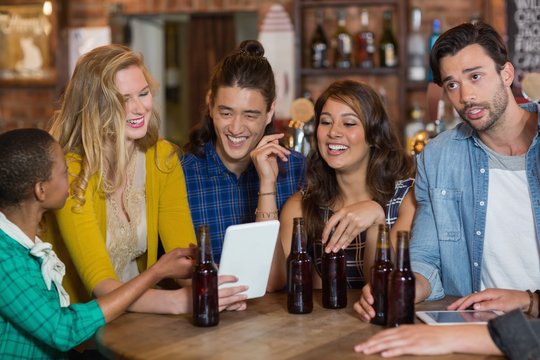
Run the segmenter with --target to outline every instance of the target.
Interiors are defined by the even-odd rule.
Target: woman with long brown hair
[[[414,216],[415,204],[412,190],[414,170],[414,160],[406,154],[391,124],[379,96],[367,85],[355,81],[346,80],[334,82],[326,89],[315,104],[315,146],[308,156],[307,175],[307,186],[287,200],[280,217],[281,224],[279,236],[283,251],[277,248],[268,289],[273,290],[282,288],[286,282],[285,259],[289,255],[292,230],[292,218],[304,217],[308,240],[308,248],[319,276],[315,276],[314,287],[320,287],[321,257],[323,251],[329,252],[344,249],[347,260],[347,278],[349,287],[360,288],[365,284],[365,275],[374,257],[378,224],[386,223],[391,226],[391,237],[395,238],[396,230],[409,230]]]

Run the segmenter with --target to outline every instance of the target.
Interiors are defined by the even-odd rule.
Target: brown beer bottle
[[[346,260],[343,248],[336,252],[325,253],[324,246],[321,258],[322,291],[322,303],[323,307],[331,309],[337,309],[346,307],[347,303],[347,289],[346,266]],[[333,231],[329,234],[329,239],[333,236]]]
[[[371,319],[371,323],[378,325],[386,325],[387,321],[388,298],[387,294],[388,290],[388,280],[390,274],[393,269],[393,265],[391,259],[391,250],[389,232],[389,226],[385,224],[380,224],[379,226],[375,260],[371,268],[371,274],[370,282],[374,299],[373,307],[375,311],[375,316]]]
[[[213,258],[209,228],[205,224],[198,227],[198,262],[194,269],[192,277],[193,311],[193,322],[195,326],[207,327],[219,324],[219,316],[217,268],[214,262]]]
[[[410,265],[409,248],[409,231],[398,231],[397,236],[397,254],[396,267],[390,275],[389,283],[388,306],[388,320],[387,325],[390,327],[396,327],[402,324],[410,324],[414,323],[415,311],[415,277]]]
[[[287,295],[288,309],[289,313],[298,314],[304,314],[312,312],[313,307],[312,294],[312,264],[310,256],[306,251],[306,246],[307,238],[304,227],[304,218],[293,218],[293,232],[291,246],[291,251],[287,259]]]

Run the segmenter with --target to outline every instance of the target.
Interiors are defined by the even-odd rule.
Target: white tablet
[[[446,311],[417,311],[416,314],[421,320],[430,325],[445,325],[468,324],[485,324],[490,320],[504,313],[500,311],[488,310],[484,311],[474,310],[448,310]]]
[[[263,296],[265,294],[280,224],[277,220],[249,223],[229,226],[226,231],[218,273],[220,275],[233,275],[238,278],[238,282],[222,284],[220,288],[242,285],[250,286],[246,292],[248,298],[254,298]]]

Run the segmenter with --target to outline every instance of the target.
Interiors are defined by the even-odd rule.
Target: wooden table
[[[383,328],[365,323],[359,320],[352,306],[359,296],[359,291],[349,291],[348,307],[340,310],[329,310],[321,307],[320,291],[315,291],[313,313],[304,315],[292,315],[287,312],[285,293],[268,294],[261,298],[248,300],[248,309],[241,312],[220,312],[220,323],[215,327],[201,328],[191,325],[191,314],[175,316],[132,313],[127,313],[100,329],[97,335],[97,344],[100,352],[111,359],[283,359],[356,359],[369,357],[355,352],[352,347]],[[448,355],[444,356],[422,356],[421,359],[501,359],[501,357],[465,355]],[[449,300],[434,302],[425,302],[418,305],[416,309],[444,309]],[[407,355],[398,359],[421,358]]]

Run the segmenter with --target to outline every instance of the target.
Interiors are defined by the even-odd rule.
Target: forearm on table
[[[278,237],[272,261],[270,275],[267,287],[267,291],[271,292],[282,290],[286,284],[287,279],[286,268],[286,261],[281,242]]]
[[[176,314],[188,312],[190,308],[189,303],[189,297],[190,293],[187,288],[176,290],[162,290],[149,288],[159,280],[149,269],[129,282],[125,284],[113,279],[106,279],[99,283],[95,288],[93,294],[97,297],[100,304],[107,297],[118,289],[117,293],[114,300],[115,306],[120,306],[124,309],[119,312],[116,316],[127,310],[133,312],[164,314]],[[110,320],[106,315],[105,317],[109,322]],[[136,281],[134,285],[130,283]],[[130,285],[127,289],[125,285]]]
[[[455,344],[453,352],[458,353],[483,354],[488,354],[497,355],[502,354],[499,348],[495,344],[491,337],[488,329],[486,325],[464,325],[459,327],[459,329],[453,329],[452,333],[455,339],[451,342]]]
[[[416,288],[415,295],[415,302],[417,303],[422,301],[426,299],[431,293],[431,287],[428,280],[422,275],[418,273],[414,273],[415,275]]]

